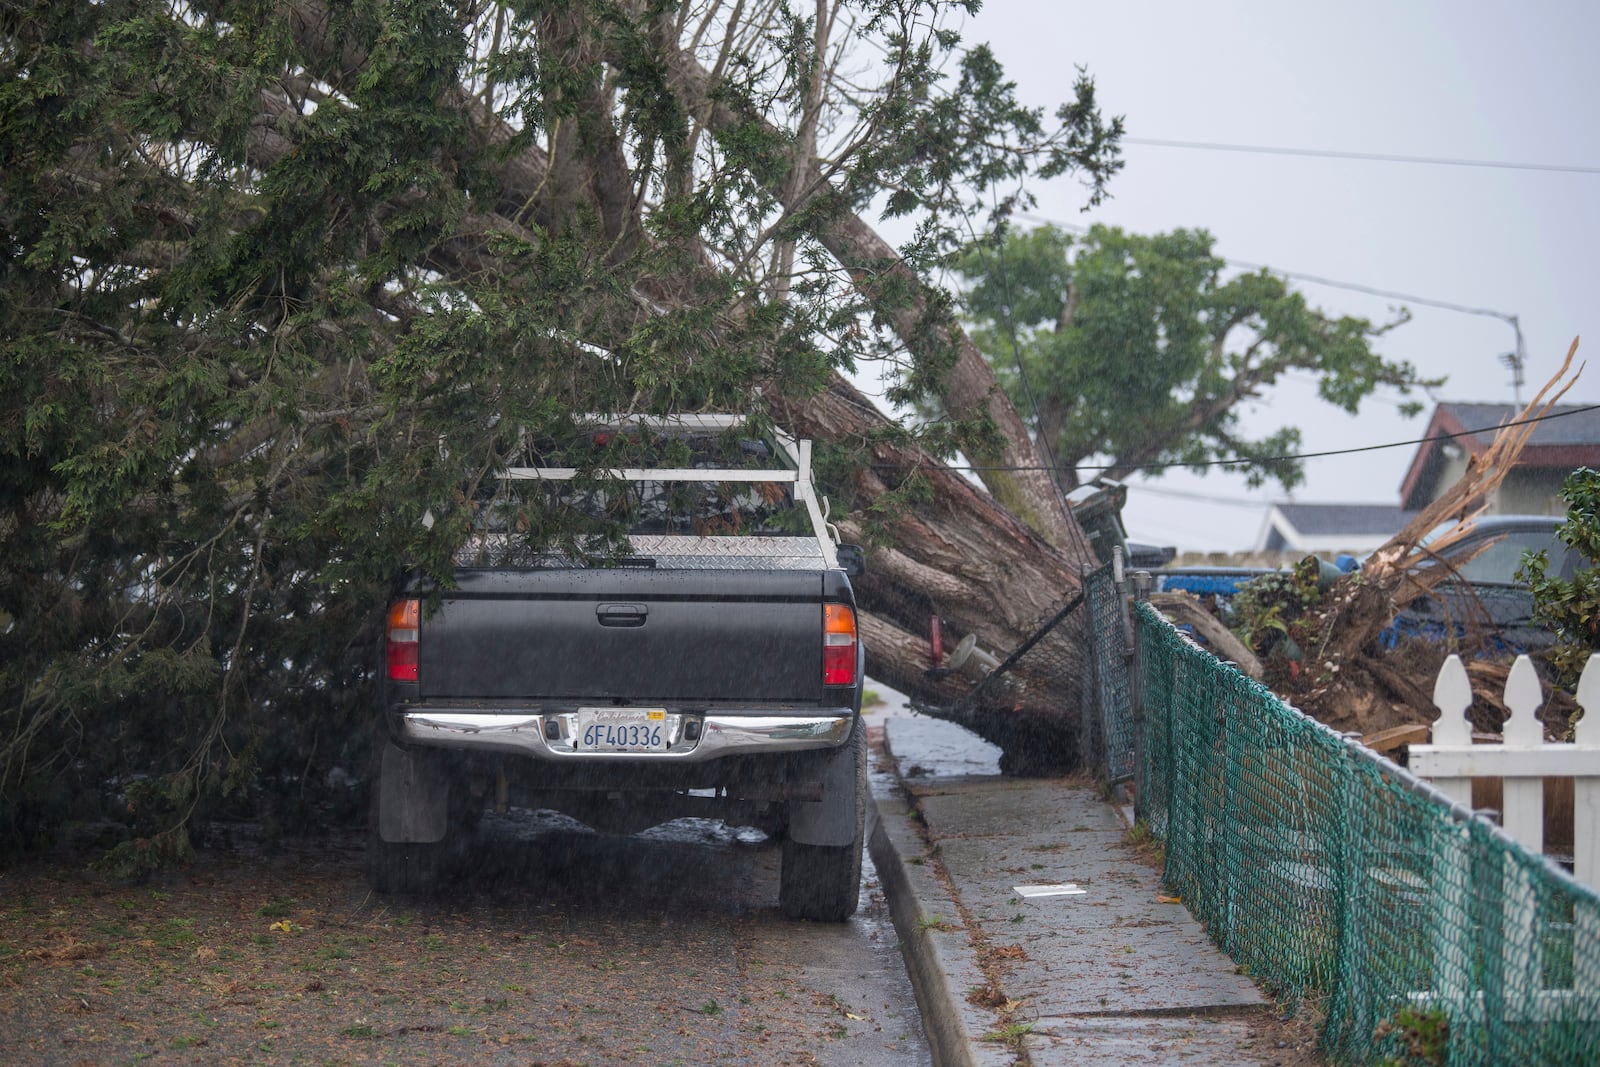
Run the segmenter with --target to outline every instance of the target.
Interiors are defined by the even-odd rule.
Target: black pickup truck
[[[451,589],[413,577],[389,608],[381,738],[372,808],[369,875],[378,891],[423,891],[449,873],[485,807],[510,802],[560,811],[605,832],[634,832],[681,816],[706,816],[761,828],[783,840],[779,906],[791,917],[839,921],[854,913],[858,899],[866,801],[866,742],[860,716],[863,658],[849,576],[863,567],[860,549],[839,544],[811,483],[809,443],[778,434],[752,438],[732,416],[684,416],[669,420],[617,420],[592,430],[595,441],[615,433],[649,435],[674,443],[674,465],[618,469],[584,488],[578,467],[506,468],[458,560]],[[533,493],[628,522],[625,554],[588,562],[555,552],[523,557],[517,507]]]

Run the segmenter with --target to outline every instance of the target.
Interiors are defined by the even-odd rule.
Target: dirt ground
[[[365,889],[359,834],[257,849],[202,850],[194,865],[133,887],[87,872],[82,856],[61,856],[0,871],[0,1061],[8,1065],[161,1063],[276,1064],[506,1064],[572,1067],[587,1064],[842,1064],[926,1066],[927,1054],[899,958],[893,934],[869,901],[862,918],[821,932],[784,920],[763,899],[775,895],[775,848],[629,845],[626,859],[593,853],[577,856],[582,878],[524,879],[440,901],[374,898]],[[618,880],[636,885],[666,870],[658,885],[692,882],[727,906],[645,891],[618,908],[601,903]],[[693,879],[677,879],[667,868],[677,861],[705,866]]]

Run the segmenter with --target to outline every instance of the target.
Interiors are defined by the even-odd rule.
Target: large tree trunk
[[[830,223],[818,236],[826,249],[855,276],[859,288],[871,298],[886,292],[896,294],[886,308],[899,338],[912,348],[936,346],[953,351],[955,359],[942,384],[941,400],[949,413],[959,419],[988,418],[999,434],[998,449],[977,456],[986,466],[978,474],[995,498],[1055,546],[1066,551],[1086,549],[1087,542],[1065,507],[1050,468],[990,366],[959,324],[944,311],[935,311],[926,286],[901,259],[895,249],[858,215],[847,214]],[[914,293],[910,301],[898,294]]]
[[[961,722],[1003,747],[1007,769],[1034,772],[1068,769],[1078,763],[1079,698],[1088,679],[1086,610],[1073,610],[1001,679],[970,701],[977,679],[933,663],[929,620],[939,617],[947,655],[961,637],[973,635],[979,648],[1002,660],[1035,634],[1082,591],[1083,566],[1053,547],[981,488],[924,453],[884,434],[894,423],[846,381],[838,377],[825,393],[799,402],[776,400],[778,416],[798,434],[860,446],[867,458],[854,477],[857,500],[869,503],[890,490],[885,478],[919,469],[932,485],[932,501],[897,509],[890,529],[891,543],[869,550],[867,574],[856,583],[870,675],[910,695],[935,713]],[[841,533],[850,540],[863,534],[856,522],[842,522]]]
[[[896,250],[857,214],[844,212],[821,224],[816,235],[821,244],[852,276],[858,288],[890,323],[903,344],[927,359],[938,351],[952,362],[944,378],[940,398],[949,413],[960,420],[987,417],[997,433],[997,447],[979,457],[987,466],[979,475],[998,501],[1059,549],[1087,553],[1087,542],[1063,503],[1051,471],[993,371],[957,321],[933,297],[930,287],[906,265]],[[762,121],[717,94],[713,78],[690,52],[680,50],[667,57],[670,83],[693,109],[704,109],[710,129],[726,129],[745,121]],[[787,211],[796,214],[835,192],[826,182],[784,182],[772,190]],[[779,130],[763,123],[771,136],[782,136]],[[815,163],[806,171],[820,172]]]
[[[894,442],[889,418],[838,374],[824,394],[796,404],[778,397],[773,406],[791,429],[804,436],[859,445],[871,459],[856,473],[854,495],[861,511],[888,492],[897,475],[920,470],[932,485],[932,503],[897,509],[887,546],[871,550],[868,574],[856,584],[864,616],[869,673],[1002,745],[1009,768],[1021,771],[1061,770],[1076,765],[1080,698],[1087,676],[1085,611],[1073,612],[978,700],[965,700],[975,681],[931,662],[930,620],[937,615],[952,645],[965,634],[1001,659],[1020,646],[1082,590],[1082,571],[1093,559],[1029,432],[976,346],[887,241],[857,214],[844,213],[823,224],[816,235],[912,351],[938,350],[952,362],[939,399],[959,419],[988,418],[999,442],[983,459],[991,466],[981,474],[992,496],[922,451]],[[712,76],[686,51],[669,57],[670,82],[715,130],[749,118],[715,93]],[[798,212],[831,191],[823,184],[786,181],[774,190],[787,211]],[[860,528],[842,522],[845,535],[860,538]]]

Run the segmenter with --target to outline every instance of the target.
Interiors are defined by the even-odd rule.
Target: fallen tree
[[[443,575],[471,519],[472,486],[534,437],[572,433],[575,413],[749,410],[831,443],[824,470],[848,528],[875,547],[862,592],[875,672],[931,703],[950,704],[968,683],[927,672],[928,614],[1002,655],[1075,594],[1086,557],[1024,427],[951,316],[949,297],[923,281],[956,236],[953,216],[1034,167],[1086,174],[1094,196],[1115,167],[1115,130],[1102,123],[1086,80],[1054,132],[1019,104],[983,48],[963,53],[959,85],[944,85],[939,60],[955,46],[936,0],[897,5],[821,3],[804,19],[782,4],[616,5],[587,0],[538,7],[437,2],[407,6],[136,2],[14,7],[0,23],[0,221],[7,247],[0,263],[0,829],[17,844],[108,807],[165,848],[181,848],[185,821],[232,804],[261,804],[298,819],[338,789],[333,768],[359,768],[375,629],[395,570],[412,565]],[[837,372],[879,358],[903,367],[896,395],[935,392],[954,421],[910,430],[879,413]],[[922,221],[921,239],[898,251],[874,231],[864,213],[881,196]],[[995,460],[993,495],[944,466],[954,449]],[[884,47],[846,86],[841,44],[864,39]],[[1016,708],[1000,690],[970,715],[986,729]],[[1070,694],[1021,710],[1071,720]],[[552,539],[568,534],[556,512],[539,529]]]

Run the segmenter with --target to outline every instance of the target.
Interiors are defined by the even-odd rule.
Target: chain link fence
[[[1139,687],[1143,708],[1139,816],[1165,848],[1165,880],[1230,956],[1282,1000],[1312,1002],[1323,1014],[1323,1048],[1339,1062],[1452,1065],[1600,1063],[1600,896],[1406,771],[1284,704],[1273,693],[1184,639],[1148,605],[1135,605]]]

